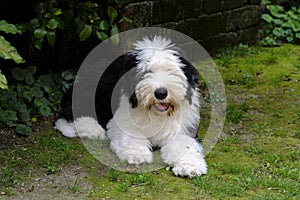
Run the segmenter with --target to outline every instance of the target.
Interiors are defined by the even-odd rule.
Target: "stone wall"
[[[198,41],[206,50],[212,53],[219,49],[241,43],[250,44],[257,42],[258,31],[259,23],[263,8],[261,5],[260,0],[148,0],[123,0],[124,4],[123,11],[125,16],[131,19],[134,23],[130,24],[126,24],[122,26],[122,30],[126,30],[139,27],[147,27],[151,26],[169,28],[183,33]]]

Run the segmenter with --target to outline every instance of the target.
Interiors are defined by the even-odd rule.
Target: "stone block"
[[[248,0],[248,3],[251,4],[260,4],[261,2],[261,0]]]
[[[203,0],[203,6],[202,4],[203,12],[203,13],[208,14],[224,11],[240,7],[244,5],[245,0],[209,0]]]
[[[234,31],[248,27],[259,23],[261,15],[261,9],[263,9],[259,6],[248,6],[244,7],[232,10],[233,11],[228,11],[223,14],[224,16],[225,28],[225,32]]]
[[[212,15],[199,17],[195,19],[194,18],[178,21],[180,22],[171,22],[162,24],[159,26],[166,28],[172,29],[183,33],[191,37],[196,40],[198,39],[202,39],[214,36],[221,32],[223,32],[223,21],[222,16],[219,12],[218,14],[214,14]]]
[[[258,31],[259,33],[259,25],[257,25],[252,27],[251,27],[247,29],[241,30],[237,32],[239,37],[239,41],[242,43],[247,44],[254,44],[258,42],[259,40]]]
[[[237,33],[236,33],[230,32],[232,33],[222,33],[213,37],[198,41],[211,55],[214,55],[221,49],[239,44],[240,43],[239,38]]]
[[[175,22],[189,18],[193,18],[198,17],[201,13],[201,0],[161,0],[157,1],[153,1],[153,24],[160,24],[168,22]]]
[[[124,16],[125,16],[131,20],[132,20],[132,23],[123,23],[121,27],[121,30],[126,30],[134,28],[143,27],[152,26],[152,11],[153,3],[151,2],[142,2],[138,3],[134,3],[126,5],[123,10],[124,10]]]

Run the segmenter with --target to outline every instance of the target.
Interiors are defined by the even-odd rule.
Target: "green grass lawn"
[[[25,188],[21,194],[25,197],[32,195],[39,190],[33,190],[32,185],[36,187],[36,177],[50,177],[54,179],[68,167],[77,167],[81,173],[85,174],[84,178],[76,178],[71,181],[65,181],[64,187],[57,193],[57,186],[44,189],[56,196],[62,194],[58,199],[97,199],[241,199],[300,199],[300,46],[286,45],[274,48],[249,47],[242,45],[235,48],[224,50],[215,60],[226,86],[227,102],[227,113],[225,126],[218,142],[214,148],[206,157],[209,169],[209,174],[192,179],[175,177],[170,170],[164,169],[142,174],[132,174],[116,171],[105,166],[92,157],[78,139],[67,139],[52,129],[52,124],[46,121],[39,124],[35,130],[36,134],[27,138],[17,138],[11,132],[7,143],[2,140],[0,155],[0,199],[19,199],[20,188]],[[203,140],[209,119],[209,111],[206,107],[201,114],[203,119],[200,124],[199,136]],[[89,188],[81,187],[85,183],[89,183]],[[4,129],[0,133],[7,136]]]

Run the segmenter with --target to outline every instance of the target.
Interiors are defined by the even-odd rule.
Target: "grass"
[[[169,169],[163,169],[150,173],[131,174],[113,170],[101,164],[89,154],[79,140],[64,138],[51,128],[51,124],[39,128],[34,135],[24,139],[24,145],[13,145],[1,151],[0,159],[3,163],[0,167],[0,199],[14,197],[17,188],[33,179],[39,174],[46,176],[57,175],[64,167],[72,165],[79,166],[87,173],[86,178],[76,179],[67,183],[66,189],[76,196],[82,193],[86,195],[85,199],[273,199],[300,199],[300,105],[300,46],[286,45],[276,48],[249,47],[245,45],[240,45],[231,49],[224,50],[215,60],[223,77],[226,87],[228,105],[226,122],[223,133],[215,147],[206,157],[209,168],[208,174],[203,176],[191,179],[175,177]],[[209,121],[208,109],[203,110],[199,135],[203,137]],[[92,184],[93,188],[85,189],[80,185],[86,181]]]

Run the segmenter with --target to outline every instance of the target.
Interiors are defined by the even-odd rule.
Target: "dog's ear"
[[[130,97],[129,101],[131,105],[132,108],[136,108],[138,104],[138,102],[135,92],[130,96]]]
[[[189,62],[184,58],[182,57],[180,57],[181,63],[185,64],[184,65],[181,69],[182,69],[191,87],[194,89],[198,86],[199,78],[198,79],[199,74],[196,68]]]
[[[187,90],[186,97],[188,100],[191,105],[192,103],[192,98],[195,88],[198,87],[199,77],[198,79],[199,74],[195,67],[189,62],[184,58],[182,57],[180,57],[181,63],[182,63],[185,65],[182,67],[181,68],[185,75],[189,84]]]
[[[136,108],[138,105],[138,100],[135,92],[135,88],[137,84],[140,79],[139,75],[138,74],[135,69],[136,68],[133,68],[125,74],[122,78],[123,84],[122,82],[123,87],[122,88],[123,93],[127,98],[128,96],[129,103],[131,104],[131,108]]]

